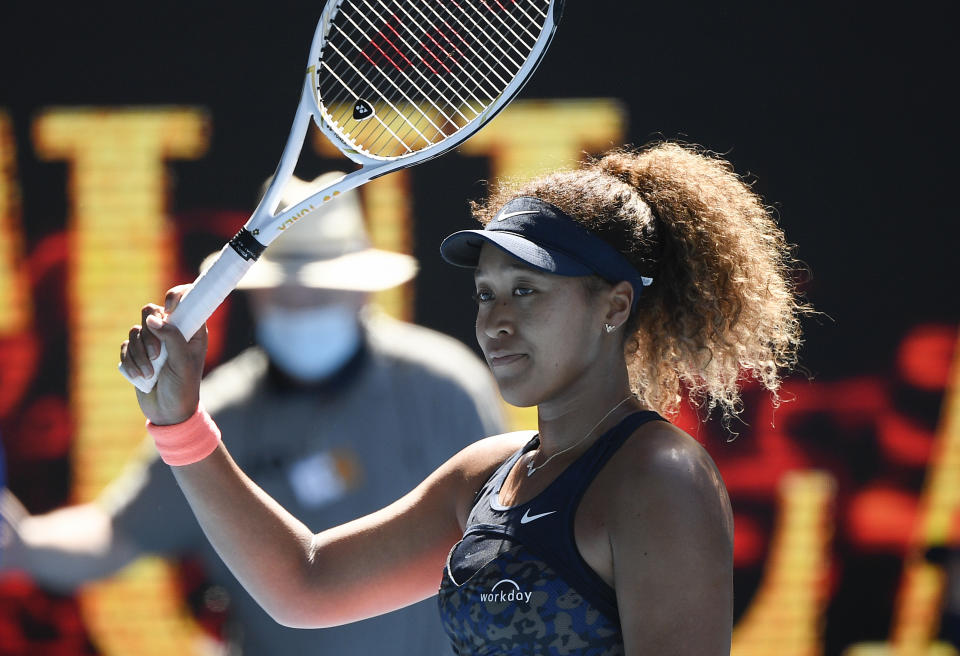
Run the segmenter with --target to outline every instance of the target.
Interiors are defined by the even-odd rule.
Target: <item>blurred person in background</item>
[[[460,342],[435,332],[383,316],[368,304],[369,294],[405,283],[417,273],[413,257],[370,248],[356,191],[348,192],[287,229],[270,247],[237,287],[248,292],[258,343],[213,371],[203,383],[204,405],[231,436],[231,452],[262,488],[317,532],[375,510],[416,486],[424,477],[462,447],[503,429],[500,401],[487,368]],[[148,443],[142,454],[95,502],[31,517],[8,491],[4,491],[2,513],[9,523],[2,569],[22,569],[47,589],[64,592],[114,573],[143,554],[200,560],[210,581],[228,594],[227,643],[233,654],[381,654],[386,644],[391,654],[417,656],[449,651],[433,603],[427,602],[366,622],[318,632],[285,628],[272,620],[233,577],[204,536],[170,471]],[[293,178],[284,199],[301,198],[341,173],[329,173],[309,183]]]

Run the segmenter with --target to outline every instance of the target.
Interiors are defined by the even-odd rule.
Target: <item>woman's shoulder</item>
[[[469,445],[453,456],[444,466],[447,477],[452,480],[456,491],[458,512],[464,523],[477,493],[497,469],[501,465],[533,438],[536,432],[528,430],[504,433],[485,438]]]
[[[690,435],[668,422],[656,421],[644,425],[637,429],[618,451],[608,467],[608,484],[612,502],[621,510],[624,517],[640,518],[646,526],[659,522],[672,523],[685,518],[700,521],[710,518],[732,539],[732,517],[727,492],[718,469],[706,449]]]
[[[485,438],[468,445],[453,457],[451,461],[465,478],[482,478],[484,483],[494,471],[512,455],[524,446],[536,435],[536,431],[525,430],[503,433]]]
[[[624,443],[617,453],[615,459],[637,473],[644,472],[649,474],[669,476],[674,475],[683,477],[696,468],[707,466],[713,467],[713,461],[703,446],[689,434],[668,421],[650,421],[638,427]]]

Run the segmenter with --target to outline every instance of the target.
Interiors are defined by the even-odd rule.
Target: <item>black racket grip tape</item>
[[[257,260],[267,247],[262,244],[245,228],[241,228],[235,236],[229,241],[229,245],[245,260]]]

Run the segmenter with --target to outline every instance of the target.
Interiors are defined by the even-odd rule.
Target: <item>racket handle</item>
[[[255,259],[245,259],[228,243],[221,251],[217,259],[212,266],[198,277],[191,288],[168,317],[168,321],[174,324],[187,341],[194,336],[204,323],[235,287],[253,264]],[[121,373],[142,392],[147,393],[152,390],[167,358],[167,352],[165,345],[161,344],[161,352],[151,363],[155,373],[149,378],[137,377],[132,379],[121,366],[118,367]]]

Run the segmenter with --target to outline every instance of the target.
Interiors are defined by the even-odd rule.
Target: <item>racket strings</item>
[[[427,97],[423,92],[396,63],[380,46],[376,46],[376,50],[390,62],[412,86],[420,94]],[[432,121],[428,115],[421,112],[420,117],[416,123],[412,123],[408,120],[410,126],[423,140],[428,138],[417,128],[423,118],[438,132],[443,130],[437,124]],[[385,78],[390,86],[399,93],[403,100],[411,104],[416,103],[397,82],[390,78]],[[370,82],[366,75],[355,66],[350,65],[364,82]],[[451,121],[450,117],[445,114],[441,108],[431,102],[430,104],[435,108],[446,121]],[[347,41],[358,50],[359,47],[350,37],[344,34]],[[385,95],[385,100],[390,107],[399,113],[397,109]],[[336,46],[331,43],[331,47],[336,50]],[[338,49],[338,54],[342,55]]]
[[[460,92],[444,78],[436,78],[456,97],[458,104],[441,107],[430,98],[444,95],[430,77],[417,68],[404,51],[396,43],[400,44],[409,52],[415,51],[408,38],[417,36],[407,28],[406,35],[396,30],[383,16],[378,10],[367,2],[368,11],[358,15],[371,29],[376,27],[368,14],[372,14],[387,25],[390,32],[386,37],[384,46],[371,41],[378,53],[399,71],[404,80],[415,90],[420,97],[427,98],[431,106],[447,123],[454,120],[445,112],[451,109],[464,121],[468,121],[477,115],[477,111]],[[405,89],[391,82],[396,89],[402,94],[407,102],[413,103]],[[363,30],[350,15],[346,13],[345,18],[359,30]],[[423,115],[435,130],[442,130],[427,116]],[[475,102],[479,100],[470,92],[471,99]],[[377,0],[384,9],[388,9],[381,0]],[[344,118],[342,114],[334,118],[340,121]],[[471,115],[465,114],[461,108],[466,108]],[[398,62],[402,62],[406,66],[400,66]],[[407,70],[414,76],[408,75]],[[429,92],[424,89],[429,87]]]
[[[318,103],[328,122],[358,151],[378,157],[393,158],[414,153],[446,139],[484,115],[485,110],[505,91],[532,54],[545,23],[550,0],[442,0],[426,3],[415,0],[344,0],[331,18],[317,69]]]
[[[390,128],[395,127],[396,119],[387,124],[382,121],[377,121],[369,123],[361,130],[353,135],[354,139],[358,141],[370,140],[367,139],[371,126],[379,124],[381,129],[374,134],[373,141],[385,133],[398,138],[398,142],[405,147],[409,148],[405,142],[405,138],[411,131],[415,131],[426,142],[431,142],[432,140],[424,136],[420,128],[425,118],[438,132],[443,132],[428,115],[421,111],[419,112],[419,116],[411,117],[404,117],[402,112],[394,111],[394,119],[402,117],[407,124],[409,128],[403,137],[400,137]],[[429,97],[405,72],[394,57],[401,58],[404,63],[411,65],[410,60],[396,44],[388,36],[385,37],[383,46],[377,43],[376,39],[371,39],[370,43],[374,48],[376,52],[373,54],[378,54],[386,59],[389,63],[402,73],[407,82],[413,85],[416,90],[421,97]],[[356,86],[354,83],[358,75],[362,76],[359,72],[355,70],[353,75],[347,80],[339,79],[344,83],[344,91],[350,93],[357,93],[352,89]],[[340,103],[344,106],[344,110],[338,115],[333,117],[337,122],[342,122],[346,116],[352,112],[352,105],[344,103]],[[388,82],[405,97],[406,102],[410,103],[409,95],[398,85],[388,78]],[[370,65],[376,66],[378,64],[364,51],[359,49],[355,42],[354,47],[358,49]],[[364,35],[360,38],[366,38],[366,32],[350,16],[345,14],[346,18]],[[436,103],[430,102],[432,109],[440,112],[444,119],[449,123],[450,117],[440,109]],[[455,111],[461,114],[463,119],[469,121],[472,117],[465,116],[458,107],[454,106]],[[391,30],[395,38],[401,36],[387,23]],[[363,13],[363,20],[368,23],[372,24],[369,18]],[[419,77],[429,82],[429,78],[420,73]],[[435,92],[440,93],[434,84],[432,88]],[[373,9],[369,5],[369,3],[365,3],[368,9]],[[398,109],[391,104],[391,109]],[[475,115],[476,110],[473,110]]]
[[[474,21],[474,26],[479,30],[488,30],[494,33],[503,33],[503,28],[512,35],[514,39],[521,39],[499,15],[495,15],[501,26],[500,28],[493,24],[484,12],[478,12],[479,17],[486,26],[478,26]],[[514,58],[509,51],[505,50],[497,43],[495,43],[503,56],[519,69],[520,64],[525,58],[525,54],[518,50],[511,40],[506,40],[506,45],[519,59],[519,64]],[[490,5],[484,1],[483,5],[489,9]],[[491,11],[485,13],[495,13]]]
[[[434,15],[444,26],[449,31],[454,34],[457,38],[470,53],[470,57],[463,58],[468,64],[480,77],[484,81],[488,83],[490,89],[497,89],[509,83],[502,78],[494,68],[489,71],[497,77],[497,81],[491,81],[486,73],[482,72],[475,62],[485,57],[476,51],[472,45],[460,36],[460,32],[451,26],[447,20],[441,16],[431,7],[429,8]],[[465,33],[467,29],[457,16],[451,13],[449,16]],[[490,58],[494,56],[483,43],[478,43],[479,47],[485,50],[485,56]],[[441,5],[442,8],[446,9],[446,5]],[[459,54],[459,48],[456,48]]]
[[[450,85],[445,78],[440,78],[448,89],[452,90],[456,95],[460,105],[465,105],[473,116],[466,116],[457,105],[453,105],[455,113],[460,114],[461,118],[467,121],[471,120],[479,114],[478,109],[467,103],[461,94],[457,92],[456,88]],[[375,46],[377,51],[387,58],[388,62],[400,71],[409,82],[413,83],[393,58],[378,45],[375,39],[370,42]],[[393,56],[401,56],[406,64],[411,64],[410,60],[390,38],[386,36],[385,41],[389,43],[389,47],[396,54]],[[444,64],[442,60],[433,53],[428,47],[424,46],[424,51],[428,53],[436,63],[442,66],[448,73],[450,69]],[[388,21],[383,21],[395,37],[399,37],[406,47],[410,46],[409,42],[399,34]],[[425,63],[431,72],[436,75],[437,71],[433,67],[429,59],[421,55],[420,60]],[[481,107],[484,105],[468,86],[466,89],[473,100]],[[410,127],[415,130],[418,129],[419,125],[424,117],[422,114],[420,118],[412,123]],[[449,117],[438,107],[436,103],[431,102],[432,107],[437,110],[449,121]],[[437,42],[431,37],[432,42],[444,52],[447,57],[449,53],[443,49],[443,45]],[[414,38],[423,38],[417,35],[407,27],[403,28]],[[420,77],[429,83],[429,77],[425,76],[422,71],[418,71]],[[431,89],[436,93],[440,93],[436,86],[430,83]],[[416,90],[420,93],[422,97],[429,97],[423,93],[423,89],[417,88]],[[364,18],[368,23],[372,25],[370,20],[364,13]],[[343,112],[340,116],[334,117],[338,120],[343,120]],[[365,2],[366,7],[370,10],[374,10],[369,4]],[[384,3],[380,0],[380,5],[389,10]],[[362,132],[356,136],[361,138],[365,136]],[[382,15],[374,11],[382,19]],[[490,95],[488,92],[480,95]],[[392,18],[396,18],[396,14],[393,14]],[[412,24],[408,22],[403,24],[406,25]],[[371,59],[370,63],[376,65]],[[408,17],[410,16],[408,12],[405,12]],[[383,130],[380,131],[378,135],[382,134]],[[422,12],[418,12],[422,17]]]
[[[412,151],[411,147],[406,144],[391,128],[391,124],[395,123],[394,119],[390,124],[384,123],[382,119],[376,113],[371,117],[384,128],[382,130],[388,132],[398,144],[408,151]],[[396,117],[404,114],[385,97],[381,96],[382,100],[386,102],[395,113]],[[348,92],[352,91],[352,87],[348,86],[344,81],[334,74],[335,79],[339,81]],[[354,66],[353,68],[360,78],[360,81],[370,83],[363,74]],[[338,54],[343,55],[335,46],[331,44],[332,49]],[[413,125],[409,120],[405,119],[408,124]],[[355,76],[352,80],[356,80]]]
[[[477,107],[469,106],[473,115],[470,120],[480,114],[490,98],[497,94],[499,89],[509,83],[505,80],[493,81],[476,65],[475,61],[461,50],[461,45],[471,51],[472,58],[480,58],[479,54],[471,47],[469,43],[438,16],[445,29],[441,29],[423,13],[419,7],[413,6],[423,24],[429,24],[444,41],[439,42],[431,35],[425,34],[432,46],[424,45],[424,51],[430,56],[424,60],[428,63],[434,62],[442,66],[449,73],[450,69],[434,51],[439,51],[444,57],[453,60],[458,58],[473,70],[473,74],[466,76],[445,76],[441,79],[450,78],[470,95],[471,100],[476,103]],[[406,16],[413,22],[417,19],[405,12]],[[454,38],[449,37],[447,33],[452,34]],[[431,70],[435,70],[431,64]]]
[[[474,116],[478,113],[477,109],[464,98],[453,84],[444,77],[437,77],[437,79],[465,105],[467,105],[469,110]],[[482,107],[482,103],[475,94],[476,89],[471,89],[464,84],[462,80],[454,79],[458,86],[470,96],[470,100],[476,103],[477,107]],[[406,20],[403,24],[403,28],[408,37],[416,39],[416,34],[407,26],[415,21],[402,5],[398,8],[404,13]],[[420,74],[437,93],[441,93],[434,85],[430,78],[421,71]],[[377,0],[377,3],[385,10],[390,10],[382,0]],[[407,38],[403,38],[404,45],[409,48],[413,48]],[[432,70],[432,66],[429,66],[429,62],[421,56],[421,60],[428,64],[428,68]],[[461,114],[462,118],[469,121],[472,118]],[[456,50],[456,44],[451,42],[451,46]]]

